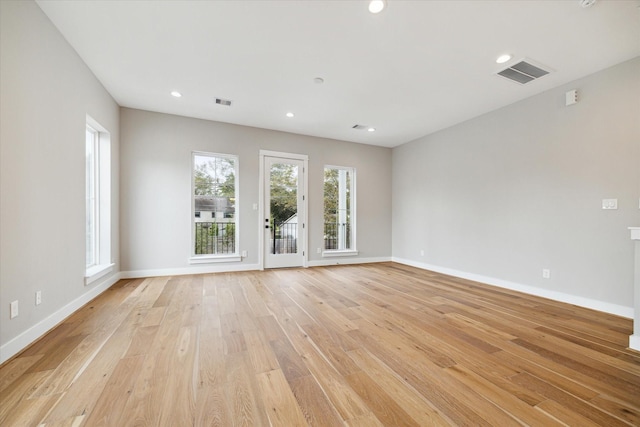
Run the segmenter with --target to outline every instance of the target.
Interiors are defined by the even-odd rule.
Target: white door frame
[[[308,155],[301,154],[280,152],[265,150],[260,150],[259,161],[259,200],[258,219],[259,241],[259,269],[264,271],[265,265],[265,254],[266,248],[264,212],[265,212],[265,185],[264,172],[265,157],[273,157],[285,159],[299,160],[303,161],[303,210],[304,212],[302,220],[304,225],[302,231],[303,267],[308,267],[308,177]]]

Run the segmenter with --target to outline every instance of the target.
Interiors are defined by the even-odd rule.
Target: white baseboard
[[[336,265],[357,264],[387,262],[392,261],[391,257],[382,257],[360,258],[352,258],[336,257],[334,258],[330,258],[319,260],[308,261],[308,266],[310,267],[325,266]]]
[[[444,267],[422,263],[397,257],[393,257],[391,261],[403,264],[448,275],[491,285],[549,299],[620,316],[633,319],[634,311],[633,307],[629,307],[578,296],[527,285],[512,282],[504,280],[461,271]]]
[[[233,265],[229,264],[223,265],[215,265],[195,265],[187,267],[160,269],[134,270],[135,271],[124,271],[120,273],[122,279],[168,276],[199,274],[245,271],[251,271],[260,269],[258,264],[237,264]]]
[[[105,291],[115,283],[122,278],[118,272],[106,277],[95,286],[92,285],[88,291],[20,334],[6,343],[0,346],[0,365],[21,351],[34,342],[90,301]]]
[[[640,335],[634,334],[629,337],[629,348],[635,350],[640,351]]]

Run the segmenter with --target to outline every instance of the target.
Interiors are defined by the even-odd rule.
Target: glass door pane
[[[270,173],[270,223],[271,227],[270,252],[275,255],[297,253],[297,245],[298,235],[297,231],[298,219],[298,166],[287,163],[272,163]]]
[[[301,160],[272,157],[265,157],[264,169],[265,173],[265,268],[301,266],[304,262],[303,251],[303,221],[304,217],[303,186],[303,164]]]

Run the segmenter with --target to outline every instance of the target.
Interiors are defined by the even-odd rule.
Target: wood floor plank
[[[600,425],[612,426],[623,426],[625,423],[605,412],[599,410],[588,403],[574,396],[527,373],[521,373],[511,380],[538,393],[579,414],[591,420]]]
[[[307,424],[311,426],[340,426],[344,425],[343,421],[336,409],[330,402],[328,398],[315,379],[312,375],[305,376],[296,378],[288,382],[299,406],[303,414]]]
[[[195,416],[195,407],[197,383],[198,378],[197,365],[198,354],[197,349],[198,326],[192,325],[181,327],[174,353],[168,368],[169,375],[164,383],[165,389],[163,396],[159,421],[160,425],[191,425]],[[183,404],[174,407],[174,401],[179,401]]]
[[[367,405],[355,391],[349,385],[346,379],[319,353],[314,351],[310,351],[304,355],[305,364],[316,380],[327,395],[331,403],[339,413],[343,420],[350,420],[359,418],[368,415],[371,411]]]
[[[0,425],[7,426],[35,426],[40,424],[40,422],[49,411],[58,403],[62,396],[62,394],[46,396],[30,399],[23,399],[15,406],[11,410],[4,419],[0,418]]]
[[[257,375],[257,378],[271,425],[286,426],[303,426],[307,425],[306,420],[282,371],[280,369],[262,373]]]
[[[126,426],[186,425],[193,426],[303,426],[462,425],[489,426],[531,425],[640,426],[640,353],[627,348],[632,320],[394,263],[365,264],[121,280],[0,368],[0,425],[59,426],[103,425]]]
[[[114,333],[94,355],[88,357],[80,374],[63,393],[62,397],[58,403],[46,416],[42,421],[48,424],[90,414],[92,410],[115,369],[131,342],[134,333],[125,324],[121,329]]]
[[[363,371],[359,371],[346,376],[347,381],[352,387],[368,405],[376,416],[384,425],[405,426],[420,426],[420,424],[398,405],[398,403],[376,383],[372,380],[370,376]]]
[[[487,380],[461,365],[457,365],[446,369],[450,374],[476,391],[502,409],[513,417],[515,421],[528,425],[542,425],[546,426],[561,425],[553,419],[537,411],[532,411],[532,406],[520,399],[520,395],[515,395]],[[538,407],[544,400],[536,405]]]
[[[0,406],[0,425],[4,425],[5,420],[11,415],[15,419],[16,412],[13,410],[18,407],[23,400],[27,400],[28,395],[32,390],[37,389],[40,385],[48,380],[53,371],[38,371],[31,373],[26,373],[13,382],[12,386],[4,389],[0,394],[0,402],[2,403]]]
[[[230,355],[226,357],[226,371],[227,375],[226,392],[226,397],[230,405],[231,416],[235,425],[242,426],[268,426],[269,422],[265,409],[265,404],[259,393],[258,384],[256,375],[251,372],[250,365],[250,357],[245,353],[241,353],[234,355]]]
[[[199,389],[197,396],[195,420],[194,425],[199,426],[224,427],[235,425],[225,395],[225,386],[214,386],[212,387],[206,387]]]
[[[607,395],[599,395],[588,401],[593,405],[625,421],[634,426],[640,426],[640,407],[640,397],[634,402],[636,403],[635,407],[628,403]]]
[[[9,361],[0,370],[0,393],[12,384],[15,380],[19,378],[41,358],[45,355],[43,354],[37,354],[35,355],[19,357]]]
[[[347,420],[347,425],[351,427],[384,427],[384,426],[373,413],[368,413],[368,414]]]
[[[414,390],[409,384],[404,381],[391,369],[378,359],[365,350],[359,349],[348,352],[349,356],[360,366],[361,370],[368,373],[386,392],[395,397],[397,404],[413,419],[423,426],[443,426],[450,425],[451,421],[446,419],[444,415],[428,401]]]
[[[600,425],[557,402],[549,399],[542,402],[535,406],[537,409],[558,421],[570,426],[591,427],[595,427]]]
[[[120,360],[96,404],[90,414],[88,415],[86,423],[93,426],[106,426],[122,424],[121,417],[125,404],[139,374],[145,357],[144,355],[137,355]]]

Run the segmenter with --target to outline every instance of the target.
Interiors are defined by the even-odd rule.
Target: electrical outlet
[[[42,298],[41,291],[36,291],[35,298],[35,305],[40,305],[42,301]]]
[[[546,279],[549,279],[550,277],[550,270],[548,269],[543,269],[542,272],[542,277]]]
[[[18,316],[19,312],[18,300],[11,302],[10,307],[10,319],[12,319]]]
[[[602,209],[609,210],[614,210],[618,209],[618,200],[616,199],[602,199]]]
[[[319,246],[317,249],[317,254],[321,254],[321,249]]]
[[[248,251],[244,250],[241,252],[241,256],[243,257],[247,257],[247,252]]]
[[[424,256],[425,252],[424,254],[424,250],[420,250],[420,256]]]

